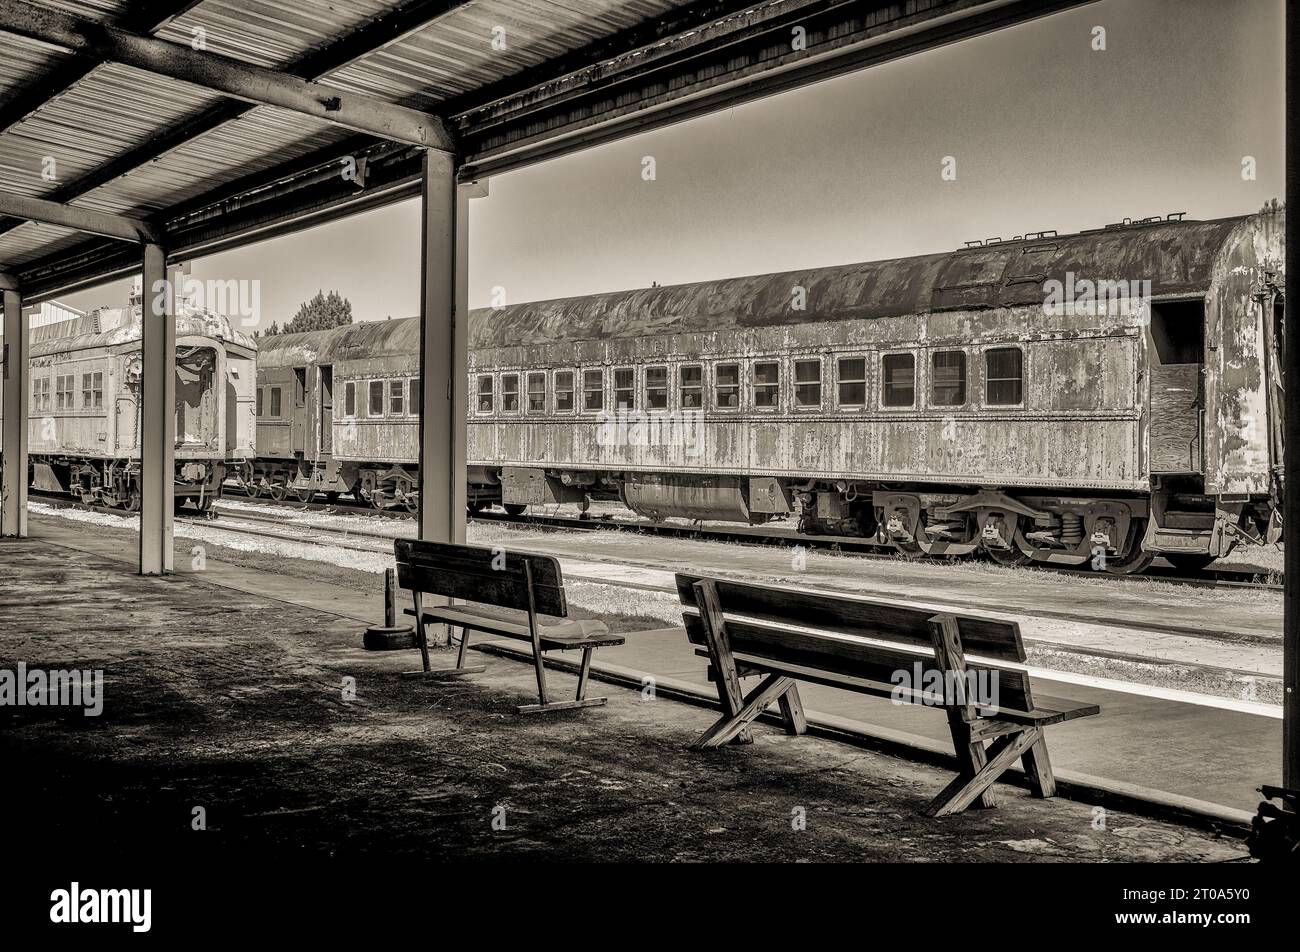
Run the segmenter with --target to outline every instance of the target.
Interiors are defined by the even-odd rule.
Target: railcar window
[[[94,372],[82,374],[82,404],[83,408],[101,409],[103,405],[103,372]]]
[[[271,417],[280,418],[282,410],[282,391],[280,387],[272,387],[270,390],[270,413]]]
[[[737,409],[740,405],[740,365],[736,363],[726,363],[715,366],[715,407],[722,409]]]
[[[74,395],[73,391],[74,375],[58,375],[56,379],[55,406],[57,410],[74,409]]]
[[[368,392],[368,417],[382,417],[384,409],[384,382],[380,380],[369,381]],[[278,395],[278,389],[273,389],[273,414],[278,415],[278,403],[276,399]]]
[[[936,406],[961,406],[967,402],[966,393],[966,354],[961,351],[939,351],[932,354],[931,385],[930,403]]]
[[[264,388],[259,387],[256,391],[256,406],[255,413],[256,417],[261,418],[263,415],[264,393]]]
[[[421,407],[421,393],[420,382],[417,378],[408,380],[409,392],[409,413],[414,416],[419,416]]]
[[[703,366],[695,365],[680,367],[680,405],[682,409],[702,409],[703,403]]]
[[[389,411],[390,415],[398,416],[404,415],[405,409],[405,382],[401,380],[391,380],[389,383]]]
[[[915,356],[909,352],[904,354],[887,354],[882,356],[882,405],[886,407],[909,407],[915,404]]]
[[[1023,365],[1023,354],[1019,347],[989,349],[985,354],[986,401],[988,405],[1003,406],[1021,404],[1023,395],[1022,377]]]
[[[837,363],[838,383],[838,406],[848,408],[860,408],[866,405],[866,358],[839,358]]]
[[[795,403],[797,407],[812,408],[821,407],[821,359],[795,360]]]
[[[517,374],[504,374],[502,378],[502,411],[509,413],[519,412],[519,378]]]
[[[780,364],[775,361],[765,361],[753,363],[753,405],[757,408],[764,408],[773,409],[779,407],[779,376]]]
[[[603,409],[604,382],[603,370],[588,370],[583,372],[583,409],[589,411],[593,410],[598,411]]]
[[[572,411],[574,407],[574,373],[570,371],[556,371],[555,376],[555,411]]]
[[[545,373],[537,372],[527,374],[527,384],[528,398],[527,409],[529,413],[545,413]]]
[[[634,372],[633,368],[615,368],[614,373],[614,401],[615,409],[622,410],[633,410],[635,405]]]
[[[478,399],[477,408],[479,413],[491,413],[494,409],[494,381],[492,376],[488,375],[478,376]]]
[[[349,418],[355,418],[356,414],[356,386],[355,382],[346,382],[344,390],[344,406],[345,416]],[[259,401],[258,416],[261,416],[261,405]],[[260,401],[260,390],[259,392],[259,399]]]
[[[648,409],[655,410],[668,409],[668,375],[667,366],[646,367],[646,404]]]

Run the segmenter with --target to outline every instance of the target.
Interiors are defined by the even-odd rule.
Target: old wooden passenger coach
[[[141,309],[138,294],[128,308],[100,308],[83,317],[36,327],[31,330],[30,361],[29,443],[33,485],[38,489],[77,495],[85,502],[132,510],[140,506],[141,364]],[[205,511],[221,493],[227,471],[247,464],[254,454],[254,412],[255,344],[251,338],[234,329],[225,317],[183,307],[177,316],[175,392],[176,429],[174,494],[177,506],[189,501]]]
[[[1086,562],[1117,572],[1138,571],[1159,553],[1187,565],[1207,562],[1239,544],[1279,537],[1282,213],[1211,221],[1151,220],[1063,236],[1045,233],[920,257],[525,304],[471,313],[469,451],[472,506],[502,502],[508,508],[615,497],[643,515],[761,522],[794,517],[804,531],[872,537],[912,554],[961,555],[982,548],[1001,561]],[[259,458],[251,482],[280,496],[291,491],[352,492],[379,505],[415,505],[417,323],[390,321],[264,340],[259,365]]]

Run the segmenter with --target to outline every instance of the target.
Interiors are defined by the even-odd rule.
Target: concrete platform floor
[[[686,746],[714,717],[708,710],[602,685],[608,707],[542,717],[519,717],[513,707],[531,696],[532,670],[513,661],[487,657],[485,674],[446,683],[403,679],[413,654],[363,652],[356,621],[328,611],[218,584],[221,573],[149,579],[133,576],[121,561],[39,540],[0,541],[0,668],[95,668],[105,672],[103,713],[89,718],[76,708],[0,706],[0,757],[22,770],[9,776],[9,816],[23,819],[15,836],[50,850],[91,842],[95,851],[173,852],[191,861],[204,856],[405,854],[436,858],[562,858],[580,860],[764,860],[923,861],[1132,860],[1219,861],[1245,856],[1240,842],[1111,810],[1102,823],[1090,805],[1061,799],[1042,801],[1001,786],[1002,807],[934,821],[918,812],[950,777],[944,770],[818,738],[791,738],[762,726],[752,747],[693,754]],[[572,691],[573,678],[555,673],[555,692]]]

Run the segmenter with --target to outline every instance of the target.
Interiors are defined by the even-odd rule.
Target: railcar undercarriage
[[[78,497],[85,505],[96,505],[132,512],[138,511],[141,505],[140,464],[138,459],[96,459],[67,456],[40,455],[31,457],[32,475],[31,485],[36,490]],[[173,490],[176,508],[189,503],[204,513],[210,511],[213,502],[220,497],[227,467],[223,460],[178,460],[175,465]]]
[[[784,518],[795,519],[800,533],[871,539],[911,557],[957,558],[983,551],[1000,564],[1086,565],[1115,575],[1142,572],[1160,555],[1183,570],[1201,569],[1241,544],[1263,545],[1280,539],[1280,526],[1272,516],[1276,510],[1267,497],[1212,497],[1199,492],[1199,480],[1159,481],[1154,493],[1058,494],[1002,487],[885,484],[838,480],[659,473],[586,473],[506,466],[496,482],[507,511],[521,512],[529,506],[614,498],[639,515],[657,521],[669,518],[761,524]],[[470,504],[475,510],[498,501],[493,499]]]

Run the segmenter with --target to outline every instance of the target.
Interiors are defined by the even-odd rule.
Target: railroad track
[[[573,532],[616,531],[694,540],[728,542],[761,547],[800,547],[847,553],[861,558],[899,560],[902,556],[884,547],[848,537],[807,535],[788,529],[687,525],[618,519],[607,516],[586,519],[548,514],[528,514],[513,516],[499,511],[470,513],[470,521],[511,526]],[[1140,575],[1111,575],[1080,567],[1037,565],[1021,567],[1020,571],[1074,576],[1101,577],[1119,582],[1139,582],[1145,579],[1204,588],[1235,588],[1281,591],[1283,586],[1265,574],[1246,569],[1214,568],[1190,575],[1169,566],[1153,566]],[[309,539],[302,533],[282,536],[284,541],[312,541],[365,552],[391,551],[392,532],[368,532],[361,529],[309,526],[287,522],[287,517],[249,513],[246,508],[232,509],[217,502],[209,516],[180,512],[178,520],[211,525],[218,514],[237,520],[279,525],[315,534],[319,538]],[[304,502],[300,501],[240,498],[241,506],[264,508],[270,513],[316,512],[326,515],[356,515],[379,521],[410,521],[412,516],[404,511],[380,510],[357,504]],[[119,516],[125,515],[121,511],[52,495],[34,494],[61,508],[76,508]],[[368,538],[387,541],[387,548],[358,547],[345,541],[331,539]],[[223,523],[222,530],[273,537],[273,533],[234,528]]]
[[[373,529],[330,527],[295,521],[287,514],[251,513],[241,510],[227,510],[215,521],[196,513],[181,512],[177,516],[178,521],[211,531],[300,545],[318,545],[370,555],[391,556],[394,534]],[[1245,636],[1227,631],[1197,629],[1150,619],[1109,618],[1105,623],[1108,627],[1169,634],[1221,643],[1239,644],[1255,636]],[[673,586],[649,580],[635,581],[624,578],[582,574],[571,577],[576,581],[586,581],[593,584],[674,594]],[[1097,625],[1097,619],[1087,612],[1045,609],[1040,607],[1032,611],[1033,616]],[[119,510],[87,506],[74,500],[56,499],[50,501],[59,508],[88,509],[126,519],[131,518]],[[625,558],[582,555],[584,561],[626,568],[629,564]],[[1025,608],[998,604],[980,606],[985,609],[1012,615],[1025,614]],[[1069,652],[1108,657],[1107,651],[1070,646]],[[669,571],[660,564],[651,562],[642,564],[632,563],[632,567],[657,572]],[[1216,588],[1218,583],[1187,581],[1185,584]],[[1060,647],[1051,642],[1042,642],[1043,647]],[[283,512],[284,506],[268,507]],[[1278,586],[1242,586],[1278,588]],[[943,602],[941,595],[935,602]]]

